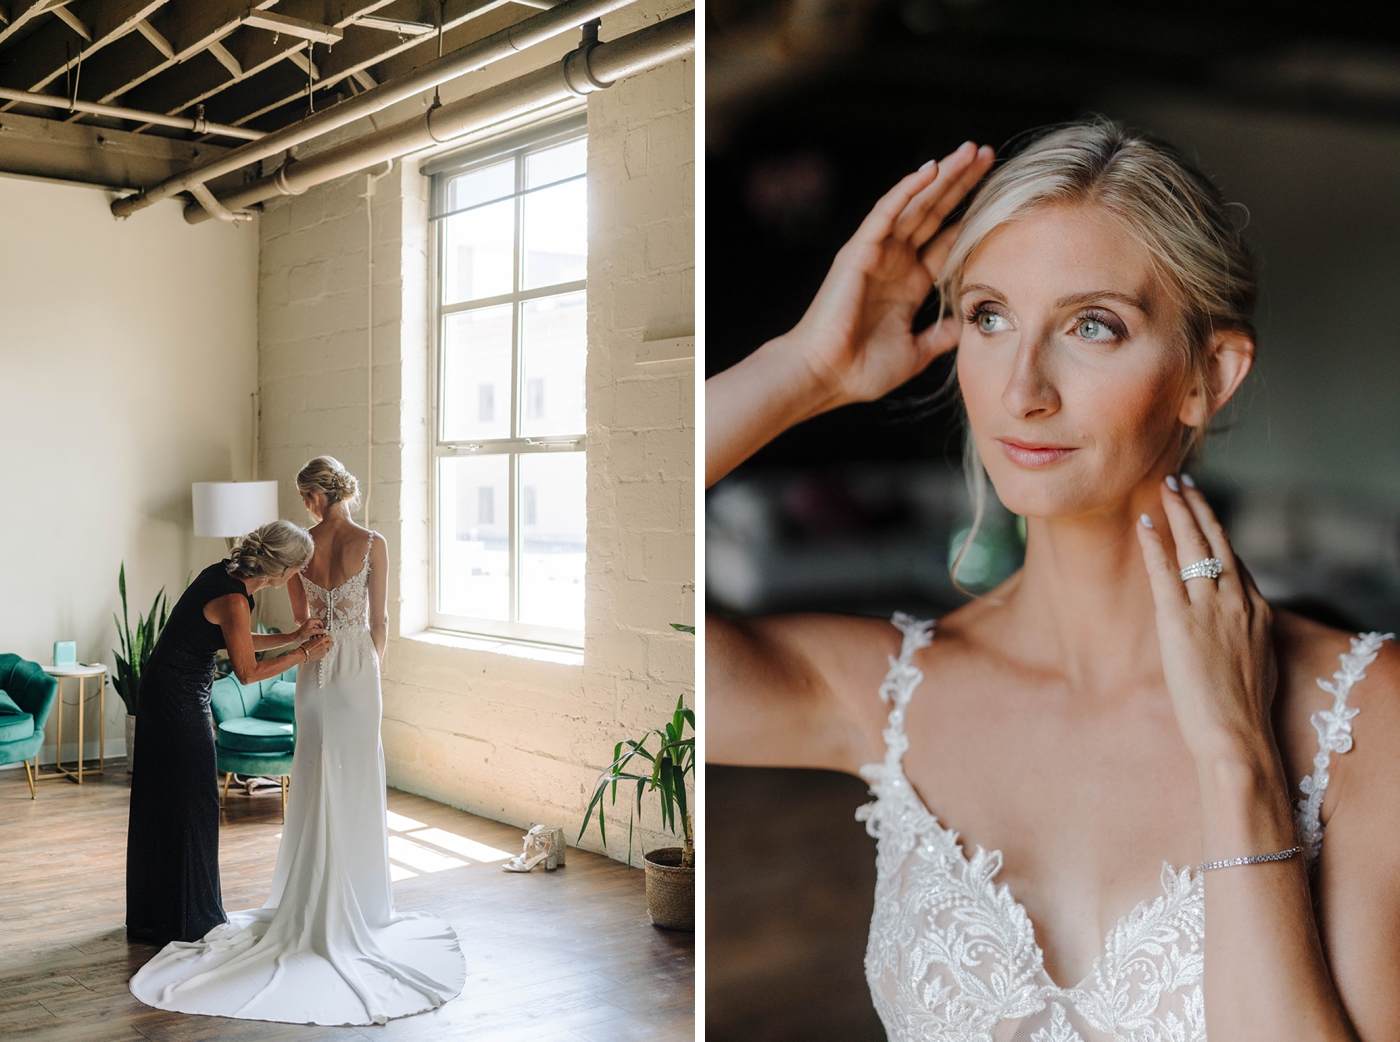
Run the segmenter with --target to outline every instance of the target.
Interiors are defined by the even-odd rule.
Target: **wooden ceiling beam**
[[[193,0],[196,4],[221,9],[223,18],[236,23],[217,38],[241,69],[241,76],[225,64],[206,60],[193,61],[188,59],[145,82],[126,102],[134,107],[177,114],[198,104],[207,103],[232,88],[237,88],[307,48],[305,40],[241,24],[249,9],[247,3],[236,5],[224,0],[214,3],[203,0]],[[276,6],[277,13],[301,20],[342,27],[361,14],[376,11],[388,5],[393,0],[282,0]],[[171,33],[172,42],[179,48],[184,40],[180,35]],[[275,5],[265,0],[255,5],[261,11]],[[180,8],[191,0],[180,0]]]
[[[108,45],[135,30],[136,24],[160,9],[169,0],[87,0],[62,9],[69,17],[67,22],[56,17],[38,29],[8,55],[12,60],[0,70],[0,86],[29,91],[39,91]],[[91,39],[87,40],[69,24],[76,19]]]
[[[316,79],[315,91],[325,91],[352,77],[361,86],[365,85],[360,76],[366,73],[374,81],[382,82],[389,77],[370,72],[371,68],[417,48],[421,48],[407,64],[408,68],[436,55],[436,36],[407,36],[396,40],[382,30],[350,24],[346,26],[344,40],[327,54],[320,67],[321,76]],[[449,0],[444,21],[444,37],[474,20],[508,5],[508,0]],[[296,90],[274,98],[241,114],[221,109],[219,121],[241,126],[306,97],[306,87],[300,84]],[[387,16],[415,20],[427,17],[437,18],[436,5],[429,0],[399,0],[381,13]],[[494,22],[472,38],[490,33],[517,19],[508,17],[499,25]],[[471,40],[454,38],[446,50],[452,50]]]
[[[150,18],[141,20],[132,32],[105,48],[89,62],[85,62],[80,83],[80,98],[109,105],[153,77],[189,59],[235,29],[248,9],[246,2],[203,0],[173,0]],[[260,0],[265,6],[277,0]]]
[[[18,0],[10,6],[4,22],[0,27],[0,44],[31,21],[44,13],[66,4],[68,0],[57,2],[50,0]]]

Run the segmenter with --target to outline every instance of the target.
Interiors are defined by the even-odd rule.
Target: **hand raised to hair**
[[[838,253],[812,304],[794,329],[783,338],[797,346],[816,379],[832,398],[832,405],[876,399],[913,377],[934,359],[957,345],[960,323],[944,321],[915,336],[912,332],[913,317],[931,289],[952,246],[957,226],[938,231],[944,220],[993,164],[993,150],[967,143],[937,164],[930,164],[901,180],[874,208]]]

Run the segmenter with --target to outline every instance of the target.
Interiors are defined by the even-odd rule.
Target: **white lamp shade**
[[[254,482],[201,482],[192,484],[193,500],[194,532],[197,537],[240,537],[262,525],[278,518],[278,481],[258,481]]]

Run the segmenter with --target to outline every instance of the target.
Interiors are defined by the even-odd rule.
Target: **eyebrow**
[[[1142,295],[1126,294],[1110,290],[1100,290],[1067,295],[1058,299],[1055,304],[1056,308],[1062,308],[1099,301],[1113,301],[1131,306],[1149,318],[1153,314],[1148,300]]]
[[[1110,290],[1098,290],[1072,294],[1059,298],[1055,303],[1056,309],[1102,301],[1113,301],[1131,306],[1146,316],[1151,317],[1152,309],[1147,299],[1141,295],[1126,294]],[[962,287],[959,294],[960,297],[973,293],[986,295],[1004,302],[1006,296],[993,287],[985,284],[967,284]]]

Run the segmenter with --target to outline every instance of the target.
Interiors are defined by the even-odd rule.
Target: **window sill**
[[[486,636],[478,636],[439,630],[428,630],[405,636],[403,639],[434,645],[496,654],[564,665],[582,666],[584,661],[583,650],[558,646],[549,646]]]

